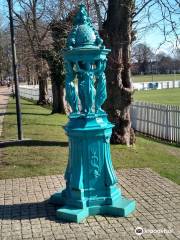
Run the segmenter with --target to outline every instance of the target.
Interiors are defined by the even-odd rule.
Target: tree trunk
[[[131,80],[130,63],[131,55],[132,29],[132,15],[134,11],[134,0],[108,0],[108,6],[107,19],[104,25],[103,37],[107,46],[107,47],[111,49],[111,53],[109,54],[107,68],[106,72],[107,82],[107,91],[108,97],[106,102],[104,106],[108,114],[110,119],[115,125],[112,135],[111,139],[111,143],[120,144],[124,144],[129,145],[134,143],[135,139],[134,132],[131,127],[130,112],[130,107],[132,100],[133,89]]]
[[[36,69],[38,78],[39,88],[39,100],[37,102],[38,105],[45,105],[49,103],[48,94],[48,88],[47,75],[47,71],[42,69],[42,64],[40,65],[41,64],[36,64]]]
[[[52,91],[53,101],[52,106],[53,104],[52,109],[52,114],[57,113],[64,113],[66,112],[66,108],[64,92],[64,87],[61,85],[57,83],[59,82],[52,81]]]
[[[44,79],[40,76],[38,76],[39,88],[39,100],[37,102],[38,105],[45,105],[49,103],[48,98],[48,90],[47,83],[46,79]]]
[[[98,23],[98,27],[100,32],[102,29],[102,23],[103,21],[102,20],[100,8],[99,3],[98,5],[97,0],[94,0],[94,4],[96,12]]]
[[[31,83],[31,77],[30,72],[30,68],[28,64],[25,65],[26,68],[26,72],[25,76],[27,80],[27,84],[30,85]]]

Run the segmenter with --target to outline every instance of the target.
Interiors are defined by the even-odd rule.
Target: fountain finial
[[[98,33],[94,28],[91,20],[84,5],[82,3],[79,7],[79,9],[74,19],[73,26],[73,28],[68,37],[67,44],[67,48],[71,49],[74,48],[93,48],[91,47],[102,48],[103,46],[103,42]]]

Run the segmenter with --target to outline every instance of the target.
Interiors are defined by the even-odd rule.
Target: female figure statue
[[[82,108],[82,112],[87,113],[87,114],[92,112],[92,107],[94,103],[95,92],[94,83],[94,72],[92,68],[92,64],[89,62],[80,62],[82,63],[76,62],[76,66],[78,75],[78,89],[79,97],[81,102]]]
[[[66,91],[66,99],[68,103],[69,103],[73,113],[77,113],[79,111],[78,106],[78,98],[76,93],[75,88],[73,81],[75,79],[75,75],[76,75],[74,70],[73,69],[73,64],[69,62],[67,62],[65,63],[66,73],[66,79],[65,83]]]
[[[95,73],[97,84],[96,92],[95,103],[95,112],[98,113],[105,113],[104,110],[101,109],[102,104],[103,104],[107,97],[106,84],[106,79],[104,71],[105,71],[106,65],[106,61],[104,60],[99,60],[97,63],[97,65]]]

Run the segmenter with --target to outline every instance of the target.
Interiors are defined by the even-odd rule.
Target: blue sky
[[[168,53],[172,47],[172,42],[171,44],[167,42],[164,45],[163,44],[159,50],[158,48],[161,42],[163,42],[164,38],[161,31],[160,31],[155,28],[151,29],[148,29],[144,32],[141,34],[137,34],[138,41],[144,43],[145,43],[155,51],[164,51]],[[2,22],[7,23],[8,15],[7,4],[7,0],[0,0],[0,21]],[[156,21],[159,17],[159,11],[156,7],[153,11],[153,16],[152,14],[153,20],[156,19]],[[142,25],[143,26],[147,25],[146,24],[143,18]],[[175,38],[174,41],[172,36],[171,35],[170,40],[175,43]],[[170,2],[175,0],[169,0]],[[178,19],[175,20],[178,21]],[[1,20],[2,17],[2,21]]]
[[[166,42],[162,45],[160,44],[164,42],[164,37],[162,33],[156,29],[153,30],[147,33],[140,37],[140,42],[145,43],[154,51],[160,52],[162,51],[168,54],[172,54],[172,50],[175,45],[176,40],[175,40],[172,36],[170,40],[173,42]]]

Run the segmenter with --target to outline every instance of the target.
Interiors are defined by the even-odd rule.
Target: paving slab
[[[129,198],[134,198],[137,202],[137,209],[133,214],[126,218],[106,216],[92,216],[88,218],[83,222],[79,224],[75,223],[69,223],[58,220],[56,217],[55,207],[51,205],[47,201],[52,194],[65,185],[63,175],[43,176],[1,180],[0,181],[0,240],[8,239],[9,240],[31,239],[40,240],[76,239],[80,240],[85,239],[146,239],[180,239],[180,186],[167,179],[162,177],[150,169],[130,169],[117,171],[117,175],[121,186],[123,195]]]

